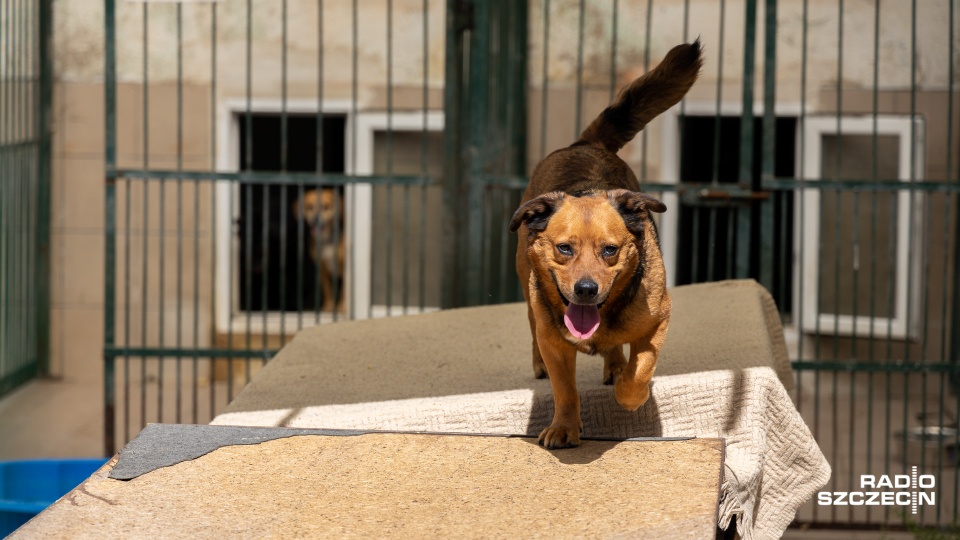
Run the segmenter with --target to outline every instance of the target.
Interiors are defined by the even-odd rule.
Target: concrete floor
[[[0,460],[39,458],[103,457],[103,384],[89,380],[62,379],[58,380],[35,380],[17,389],[0,400]]]

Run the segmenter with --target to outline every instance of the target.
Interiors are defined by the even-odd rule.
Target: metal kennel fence
[[[505,231],[533,164],[551,150],[570,143],[624,83],[651,68],[673,44],[700,36],[707,61],[700,80],[683,103],[654,122],[620,154],[634,167],[645,188],[668,204],[659,229],[671,285],[735,278],[755,278],[772,292],[780,308],[797,380],[796,403],[834,469],[829,491],[856,491],[861,475],[905,475],[913,465],[936,477],[935,502],[912,514],[895,507],[807,505],[797,516],[797,526],[872,528],[951,527],[958,521],[958,359],[960,352],[957,141],[955,1],[886,0],[822,2],[807,0],[540,0],[536,1],[474,0],[123,2],[106,0],[106,222],[105,445],[110,453],[149,421],[208,422],[295,331],[310,325],[520,299],[511,260],[516,240]],[[310,192],[331,200],[328,218],[302,218]]]
[[[49,43],[51,32],[50,1],[30,2],[6,0],[0,3],[0,397],[28,380],[46,372],[49,355],[50,289],[48,277],[50,273],[50,174],[50,147],[51,59]]]

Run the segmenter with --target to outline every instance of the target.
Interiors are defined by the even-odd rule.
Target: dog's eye
[[[618,250],[618,247],[613,245],[608,245],[603,247],[602,252],[603,257],[610,257],[616,254]]]
[[[556,249],[562,254],[568,256],[573,256],[573,248],[569,244],[563,243],[556,245]]]

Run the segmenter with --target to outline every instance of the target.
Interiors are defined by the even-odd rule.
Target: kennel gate
[[[148,421],[208,421],[293,332],[305,325],[520,299],[511,261],[516,239],[505,232],[532,165],[550,150],[570,143],[624,82],[650,68],[674,43],[701,36],[707,60],[701,79],[684,102],[654,122],[621,152],[648,191],[668,203],[659,228],[672,285],[752,276],[772,292],[780,307],[797,376],[797,405],[834,468],[829,491],[853,489],[860,474],[898,474],[915,464],[938,475],[937,504],[912,516],[890,508],[805,506],[797,516],[803,526],[874,528],[946,527],[957,521],[957,434],[931,438],[932,428],[954,426],[960,414],[955,390],[960,352],[957,178],[954,1],[889,0],[869,2],[631,0],[450,1],[306,2],[127,3],[105,0],[107,39],[107,220],[106,447],[112,452]],[[336,188],[345,198],[343,234],[351,239],[342,286],[348,306],[344,314],[321,311],[304,241],[309,231],[292,217],[291,202],[315,187]]]
[[[49,356],[50,292],[50,128],[52,65],[50,50],[51,1],[45,0],[38,2],[8,1],[0,2],[0,398],[31,378],[47,373]]]

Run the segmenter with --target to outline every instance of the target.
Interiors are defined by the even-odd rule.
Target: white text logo
[[[878,476],[870,475],[861,475],[860,480],[861,491],[837,492],[818,492],[818,505],[857,506],[911,506],[911,514],[916,514],[918,505],[935,505],[936,493],[932,491],[925,491],[935,489],[936,481],[934,475],[918,475],[916,466],[913,466],[910,475],[882,475]]]

